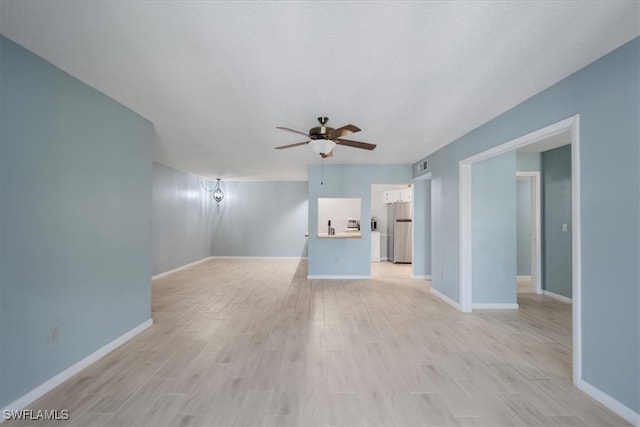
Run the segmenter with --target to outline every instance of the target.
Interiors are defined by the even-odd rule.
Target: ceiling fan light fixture
[[[376,144],[359,141],[355,141],[341,138],[342,136],[361,131],[360,128],[352,124],[348,124],[335,129],[330,127],[325,126],[328,120],[327,117],[322,116],[317,119],[320,125],[310,129],[308,133],[287,127],[279,126],[275,128],[306,136],[308,140],[301,142],[290,144],[281,145],[273,148],[280,150],[309,144],[315,153],[319,155],[323,158],[333,157],[332,149],[337,145],[346,146],[370,151],[376,148]]]
[[[309,144],[315,153],[320,155],[330,153],[336,145],[336,143],[330,140],[322,139],[317,139],[315,140],[310,140]]]

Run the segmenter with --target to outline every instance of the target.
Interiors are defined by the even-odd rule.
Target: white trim
[[[533,289],[536,294],[542,294],[542,279],[543,281],[542,270],[543,259],[542,256],[542,218],[543,214],[542,209],[542,186],[541,173],[538,172],[533,175],[532,182],[534,190],[532,196],[535,210],[534,213],[535,218],[533,219],[535,232],[534,237],[532,256],[535,256],[535,266],[532,283]]]
[[[577,121],[579,116],[576,115],[528,134],[522,136],[469,157],[460,161],[460,163],[469,165],[484,160],[527,146],[544,139],[554,136],[572,128],[572,126]]]
[[[471,266],[471,165],[475,163],[537,142],[565,131],[570,130],[571,143],[572,179],[571,189],[572,193],[572,292],[573,299],[572,310],[573,340],[572,348],[573,360],[573,381],[575,385],[582,377],[582,327],[581,304],[581,239],[580,172],[580,139],[579,128],[580,118],[578,114],[477,154],[459,161],[459,249],[460,253],[459,266],[461,312],[471,310],[472,281]]]
[[[432,287],[430,292],[445,302],[458,310],[461,310],[460,305],[455,301],[439,291]]]
[[[151,277],[152,281],[156,280],[177,272],[188,268],[194,266],[198,264],[206,261],[212,258],[211,256],[204,258],[191,263],[187,264],[159,274]]]
[[[622,403],[585,381],[581,379],[574,385],[578,388],[597,401],[605,406],[628,422],[637,427],[640,426],[640,414],[636,412]]]
[[[582,258],[581,251],[581,216],[580,193],[581,184],[580,177],[580,139],[579,135],[580,129],[580,116],[576,115],[571,125],[571,173],[572,183],[571,188],[572,192],[571,196],[572,200],[572,297],[573,301],[572,306],[573,344],[572,342],[573,354],[573,380],[574,384],[578,381],[582,380],[582,343],[581,274],[582,270],[581,263]]]
[[[472,258],[471,260],[472,248],[471,234],[472,226],[472,197],[471,193],[472,173],[471,164],[467,164],[461,161],[459,165],[459,270],[459,288],[460,310],[463,312],[472,312]]]
[[[567,303],[572,304],[572,299],[562,295],[552,292],[545,290],[543,290],[543,294],[554,299]]]
[[[517,280],[531,280],[532,278],[532,276],[530,275],[518,275],[517,278]]]
[[[531,225],[532,233],[531,264],[532,272],[531,279],[532,291],[537,294],[542,294],[542,231],[541,221],[542,215],[541,188],[542,184],[540,171],[522,172],[515,172],[518,178],[530,179],[531,186],[532,223]]]
[[[421,280],[421,279],[426,280],[431,280],[432,276],[430,275],[413,275],[412,273],[412,279],[416,279]]]
[[[127,332],[96,351],[45,382],[3,408],[2,413],[7,410],[20,410],[26,407],[56,387],[69,379],[81,371],[102,358],[117,348],[124,344],[149,327],[153,324],[153,319],[148,320]],[[4,421],[4,417],[0,417],[0,423]]]
[[[472,303],[472,309],[518,309],[518,306],[519,307],[517,303]]]
[[[411,202],[411,216],[412,220],[411,227],[412,232],[411,233],[411,259],[412,265],[411,269],[412,275],[416,266],[414,262],[416,258],[415,253],[415,244],[416,240],[415,236],[417,232],[417,228],[415,226],[415,205],[416,207],[415,199],[414,184],[410,184]]]
[[[263,256],[211,256],[210,259],[222,259],[220,260],[229,259],[233,259],[256,260],[300,260],[307,259],[307,257],[293,256],[295,257],[285,257]]]
[[[327,280],[331,280],[338,279],[336,280],[347,279],[370,279],[373,277],[370,275],[309,275],[308,274],[307,279],[314,280],[320,279]]]

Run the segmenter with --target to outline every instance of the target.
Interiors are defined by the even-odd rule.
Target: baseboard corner
[[[431,288],[431,293],[453,307],[459,311],[462,311],[460,306],[459,303],[453,300],[441,292],[436,289],[432,287]]]
[[[640,414],[594,386],[582,379],[581,379],[574,385],[592,398],[600,403],[636,427],[640,427]]]
[[[572,299],[556,293],[545,290],[544,291],[543,289],[542,294],[554,299],[570,304],[572,304]]]

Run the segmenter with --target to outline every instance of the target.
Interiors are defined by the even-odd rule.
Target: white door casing
[[[572,184],[572,220],[573,224],[572,241],[572,309],[573,343],[572,349],[573,357],[573,382],[577,385],[582,382],[581,275],[581,232],[580,209],[580,159],[579,114],[571,117],[492,148],[459,161],[459,304],[461,312],[472,312],[472,229],[471,224],[472,214],[471,209],[472,165],[480,161],[533,144],[562,132],[569,131],[571,140]],[[540,271],[537,271],[538,280],[540,284]],[[540,244],[540,235],[536,241]],[[538,258],[538,266],[542,260]]]

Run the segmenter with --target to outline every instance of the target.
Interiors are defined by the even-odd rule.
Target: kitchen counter
[[[328,233],[318,233],[317,237],[319,238],[328,239],[349,239],[360,238],[362,237],[361,232],[357,231],[355,232],[337,232],[333,235],[329,235]]]

